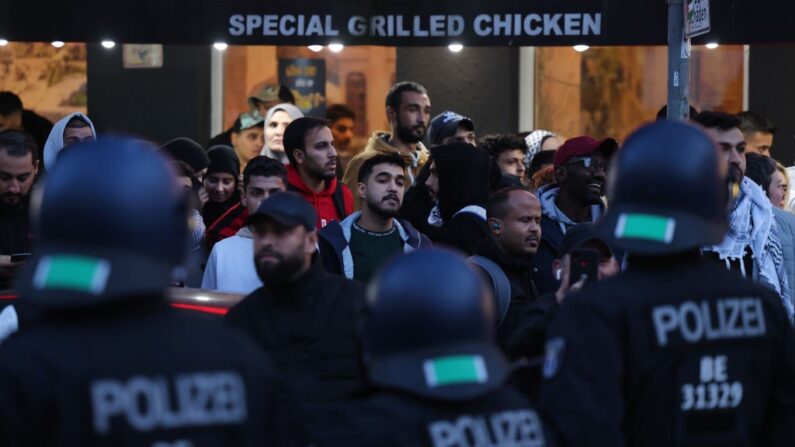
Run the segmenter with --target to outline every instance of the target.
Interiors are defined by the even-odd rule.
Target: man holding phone
[[[28,208],[30,193],[38,171],[37,146],[31,135],[23,131],[13,130],[0,131],[0,290],[10,288],[12,281],[30,250],[30,231],[28,217]]]
[[[560,283],[558,290],[544,294],[530,304],[520,319],[521,324],[514,332],[508,343],[509,355],[514,358],[540,359],[543,354],[547,328],[557,313],[566,296],[581,289],[591,283],[595,283],[616,275],[620,272],[620,267],[610,247],[595,230],[592,224],[580,224],[569,229],[559,245],[557,257],[552,263],[552,270]],[[531,377],[531,387],[535,393],[540,375],[536,374]]]

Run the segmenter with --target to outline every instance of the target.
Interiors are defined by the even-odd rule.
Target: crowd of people
[[[11,92],[0,92],[0,289],[14,288],[21,298],[0,311],[0,414],[0,445],[135,444],[165,446],[221,445],[644,446],[795,446],[795,307],[795,215],[790,210],[788,170],[769,156],[776,127],[756,113],[691,112],[687,124],[664,120],[665,112],[625,140],[561,135],[549,130],[478,136],[476,122],[455,110],[432,115],[431,94],[417,82],[398,82],[386,93],[385,110],[391,129],[374,132],[362,149],[353,147],[356,115],[344,105],[329,106],[326,118],[303,116],[288,88],[268,85],[248,100],[249,109],[206,145],[181,137],[159,145],[131,139],[99,137],[88,116],[73,112],[47,129]],[[185,286],[242,295],[220,324],[176,313],[163,304],[164,289]]]

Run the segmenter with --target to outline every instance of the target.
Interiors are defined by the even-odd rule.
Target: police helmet
[[[702,246],[720,243],[723,239],[727,223],[728,180],[725,165],[722,161],[716,144],[702,131],[693,125],[671,121],[658,121],[640,128],[632,134],[618,153],[611,170],[608,193],[609,209],[598,225],[601,234],[616,245],[632,253],[651,255],[671,254]]]
[[[475,398],[501,387],[510,373],[507,361],[494,343],[494,309],[493,302],[480,276],[464,259],[450,251],[434,249],[415,252],[399,257],[384,267],[367,288],[371,313],[370,330],[371,356],[370,379],[374,384],[387,388],[396,389],[426,398],[455,401]]]
[[[32,206],[32,219],[35,247],[34,252],[19,277],[16,286],[22,298],[42,307],[61,308],[78,307],[135,296],[157,294],[170,285],[173,269],[182,262],[188,250],[189,241],[187,195],[177,185],[166,158],[144,142],[129,139],[113,138],[74,146],[63,152],[54,168],[48,172],[42,188],[37,191]]]

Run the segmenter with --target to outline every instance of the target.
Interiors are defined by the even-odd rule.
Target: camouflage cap
[[[279,96],[280,86],[275,84],[271,84],[262,86],[256,93],[248,98],[249,105],[252,109],[256,108],[256,102],[258,101],[267,103],[274,102],[281,102]]]
[[[233,129],[237,132],[240,132],[256,126],[262,126],[265,118],[256,110],[251,111],[247,112],[241,114],[238,119],[235,123],[235,128]]]

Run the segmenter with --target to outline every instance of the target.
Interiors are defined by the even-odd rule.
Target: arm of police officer
[[[765,419],[768,426],[763,431],[769,439],[763,444],[773,446],[795,446],[795,395],[795,331],[789,321],[785,320],[782,325],[780,350],[774,350],[775,363],[770,402]]]
[[[619,326],[592,304],[593,297],[586,291],[568,297],[550,326],[546,345],[539,404],[560,439],[565,440],[564,445],[579,446],[593,445],[619,447],[623,446],[622,425],[624,410],[622,387],[624,373],[620,340],[613,328]]]

